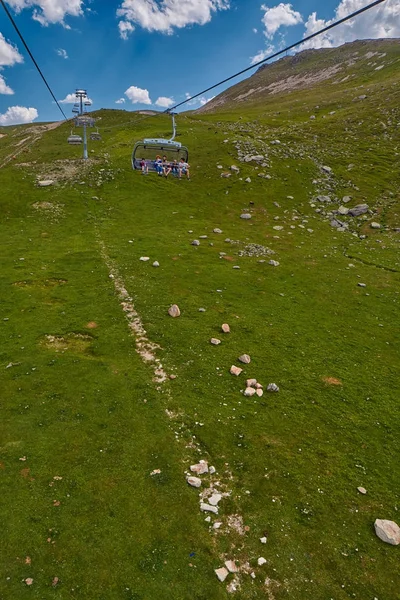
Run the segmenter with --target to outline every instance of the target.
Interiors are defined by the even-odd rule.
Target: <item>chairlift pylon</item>
[[[175,117],[175,113],[169,113],[172,118],[172,125],[173,131],[171,139],[153,138],[146,138],[136,143],[133,149],[132,156],[132,168],[135,170],[141,170],[141,161],[144,157],[147,161],[149,171],[156,171],[155,162],[156,155],[160,154],[165,155],[172,160],[175,160],[183,158],[185,162],[188,162],[189,156],[188,148],[184,146],[179,142],[175,141],[177,130]],[[145,156],[151,154],[151,156]]]

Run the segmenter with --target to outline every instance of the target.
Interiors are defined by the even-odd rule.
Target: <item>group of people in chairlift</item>
[[[167,178],[170,173],[177,175],[180,180],[182,175],[186,176],[189,181],[190,179],[190,165],[186,162],[184,158],[181,158],[179,162],[176,160],[172,161],[168,161],[167,156],[160,157],[162,156],[157,155],[155,161],[148,161],[143,157],[140,163],[142,174],[148,174],[149,170],[149,164],[154,162],[154,166],[156,171],[159,176],[163,176]]]

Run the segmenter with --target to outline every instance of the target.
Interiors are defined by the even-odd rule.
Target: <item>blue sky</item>
[[[128,110],[151,108],[166,108],[170,102],[183,100],[187,93],[194,94],[232,73],[249,65],[255,60],[324,26],[329,20],[342,17],[367,4],[372,0],[295,0],[291,2],[263,0],[8,0],[7,4],[58,99],[67,101],[62,106],[69,117],[72,106],[67,98],[78,86],[87,89],[94,108],[121,108]],[[36,121],[59,120],[60,114],[1,7],[0,8],[0,125]],[[335,30],[333,34],[314,40],[311,47],[334,46],[359,38],[382,37],[400,37],[400,0],[388,0],[358,19],[356,23]],[[220,88],[208,96],[221,92]]]

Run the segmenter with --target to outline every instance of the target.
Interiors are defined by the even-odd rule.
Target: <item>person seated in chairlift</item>
[[[156,156],[155,165],[155,169],[159,176],[162,176],[163,174],[163,162],[161,158],[162,157],[158,155]]]
[[[167,158],[168,157],[164,155],[163,158],[163,175],[164,173],[165,177],[168,177],[168,175],[171,171],[171,167],[169,162]]]
[[[148,174],[149,170],[148,167],[147,162],[143,157],[140,163],[142,174]]]
[[[186,162],[184,158],[181,158],[181,159],[179,163],[179,179],[181,179],[182,175],[182,174],[187,176],[187,179],[190,180],[190,165]]]
[[[171,164],[171,170],[174,175],[178,175],[179,167],[177,160],[175,159]]]

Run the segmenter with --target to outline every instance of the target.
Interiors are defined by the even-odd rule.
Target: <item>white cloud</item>
[[[12,95],[15,93],[14,92],[6,83],[3,76],[0,73],[0,94],[8,95]]]
[[[125,102],[125,97],[124,99],[123,97],[119,99],[114,103],[119,104],[125,104],[126,100]]]
[[[175,102],[173,98],[164,97],[160,97],[156,100],[155,104],[160,107],[167,108],[171,107],[174,103]]]
[[[182,28],[187,26],[196,24],[203,25],[210,21],[214,12],[221,10],[227,9],[231,6],[229,0],[162,0],[161,4],[158,0],[123,0],[121,5],[117,12],[117,16],[123,19],[122,32],[121,30],[121,21],[119,25],[121,35],[124,39],[128,34],[126,27],[126,23],[135,23],[145,29],[152,31],[158,31],[171,34],[174,28]]]
[[[303,21],[302,15],[298,12],[294,10],[291,4],[280,3],[279,5],[270,8],[265,5],[262,5],[261,9],[265,11],[262,21],[265,27],[264,34],[270,40],[282,26],[293,26],[302,23]]]
[[[61,58],[67,59],[69,58],[66,50],[61,48],[57,50],[57,52],[58,56],[63,57]]]
[[[131,22],[126,20],[125,20],[118,22],[118,27],[120,32],[120,36],[123,40],[127,40],[129,36],[134,30],[135,29]]]
[[[215,98],[215,96],[213,96],[209,98],[207,98],[203,96],[204,97],[200,97],[199,102],[201,106],[203,106]]]
[[[18,106],[14,106],[8,108],[6,112],[0,115],[0,125],[2,126],[19,124],[30,123],[38,118],[38,112],[36,108],[30,108]]]
[[[151,105],[152,103],[147,89],[142,89],[135,86],[130,86],[125,92],[125,94],[132,103],[133,104],[142,104]]]
[[[33,8],[33,19],[45,26],[52,24],[59,23],[63,25],[67,28],[70,28],[64,24],[64,18],[67,16],[73,16],[77,17],[83,15],[83,0],[8,0],[7,2],[12,8],[18,12],[24,9]]]
[[[386,2],[339,26],[303,44],[302,49],[309,48],[334,47],[358,39],[370,39],[391,38],[400,37],[400,4],[398,0],[386,0]],[[333,19],[327,21],[317,18],[317,13],[313,12],[309,17],[306,23],[305,37],[354,12],[364,7],[370,3],[370,0],[341,0],[335,11],[335,15]]]
[[[258,29],[257,28],[253,28],[253,33],[256,34],[258,33]]]
[[[15,64],[23,62],[23,58],[20,54],[17,48],[10,43],[6,41],[6,40],[0,31],[0,67],[7,66],[12,66]]]
[[[62,104],[74,104],[78,102],[77,98],[75,93],[70,93],[72,94],[67,94],[67,95],[64,99],[59,101],[61,105]],[[94,102],[89,98],[87,98],[83,101],[85,102],[89,102],[91,104]]]
[[[251,64],[255,64],[263,60],[275,52],[275,50],[274,46],[270,45],[264,50],[262,50],[257,53],[251,60]]]

